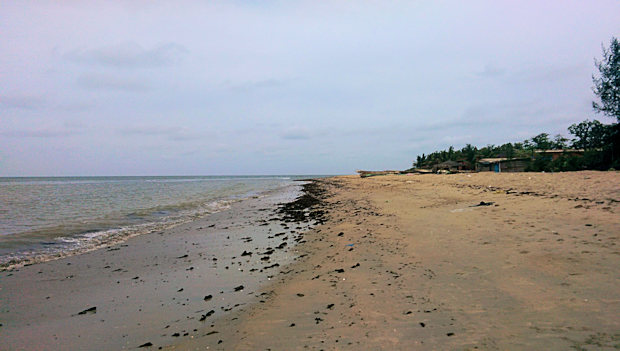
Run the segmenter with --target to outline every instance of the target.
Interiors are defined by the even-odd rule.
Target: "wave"
[[[0,179],[0,203],[4,204],[0,210],[0,269],[28,263],[38,262],[92,250],[115,244],[133,236],[160,230],[227,209],[232,203],[253,197],[263,197],[298,183],[291,182],[298,176],[247,176],[243,177],[127,177],[45,178],[11,180],[7,184],[7,178]],[[33,179],[37,182],[54,182],[54,184],[30,184]],[[159,181],[172,184],[152,184]]]
[[[83,253],[110,246],[120,243],[135,236],[160,231],[218,212],[228,209],[232,204],[243,200],[243,198],[210,201],[196,208],[189,203],[185,203],[180,206],[164,206],[143,210],[129,214],[141,219],[148,216],[150,221],[139,223],[123,225],[117,225],[116,221],[109,221],[101,220],[89,222],[79,222],[53,226],[21,233],[1,236],[0,246],[3,252],[0,253],[0,270],[5,270],[29,264],[47,261]],[[161,209],[173,209],[178,211],[156,217],[153,213],[164,213]],[[134,217],[130,219],[137,221]]]

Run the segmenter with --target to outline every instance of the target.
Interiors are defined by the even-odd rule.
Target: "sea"
[[[26,263],[38,262],[92,250],[121,242],[132,236],[161,230],[227,209],[234,203],[290,187],[298,180],[323,177],[319,175],[278,175],[274,176],[150,176],[128,177],[32,177],[0,178],[0,269]]]

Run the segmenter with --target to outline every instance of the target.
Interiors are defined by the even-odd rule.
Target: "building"
[[[557,159],[562,156],[568,156],[566,157],[577,156],[583,156],[585,150],[581,149],[559,149],[555,150],[535,150],[535,154],[540,157],[544,159],[553,161]]]
[[[487,171],[498,172],[522,172],[526,169],[529,164],[530,160],[529,158],[516,158],[512,159],[504,158],[486,158],[476,161],[476,171],[481,172]]]
[[[436,172],[441,171],[455,172],[463,170],[468,168],[466,163],[461,161],[457,161],[447,160],[449,161],[442,162],[433,166],[432,170],[436,173]]]

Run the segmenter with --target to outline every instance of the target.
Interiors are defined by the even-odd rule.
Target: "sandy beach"
[[[57,349],[292,350],[384,349],[389,350],[567,350],[611,350],[620,346],[620,251],[617,244],[620,233],[620,172],[576,172],[572,173],[482,173],[443,175],[406,175],[365,178],[346,176],[317,180],[308,195],[321,202],[290,207],[287,215],[277,214],[253,203],[160,233],[141,235],[117,247],[0,273],[1,334],[8,349]],[[215,250],[205,247],[204,231],[216,232],[235,223],[239,230],[220,239]],[[264,223],[242,223],[244,211],[265,211]],[[301,222],[298,214],[311,212],[326,219]],[[217,273],[221,286],[209,286],[209,274]],[[288,243],[270,255],[257,255],[284,243]],[[246,244],[248,227],[254,240]],[[285,201],[276,198],[269,206]],[[247,246],[230,245],[233,241]]]
[[[306,235],[308,242],[297,247],[305,257],[285,269],[290,271],[264,290],[269,298],[229,317],[218,320],[213,327],[218,333],[194,339],[174,349],[273,350],[305,349],[466,350],[601,350],[617,348],[620,343],[620,252],[617,245],[620,228],[619,216],[620,176],[618,172],[577,172],[552,174],[528,173],[387,176],[363,179],[354,176],[334,178],[320,182],[330,193],[324,204],[329,212],[329,221]]]

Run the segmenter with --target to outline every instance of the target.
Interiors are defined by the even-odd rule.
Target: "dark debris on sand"
[[[318,224],[322,224],[325,222],[327,213],[322,205],[324,199],[327,198],[326,190],[321,185],[319,180],[312,180],[302,186],[302,195],[292,202],[280,205],[278,212],[282,216],[281,220],[285,222],[306,222],[313,221]]]
[[[97,311],[97,307],[91,307],[89,308],[84,310],[78,313],[78,315],[93,314],[95,314]]]

